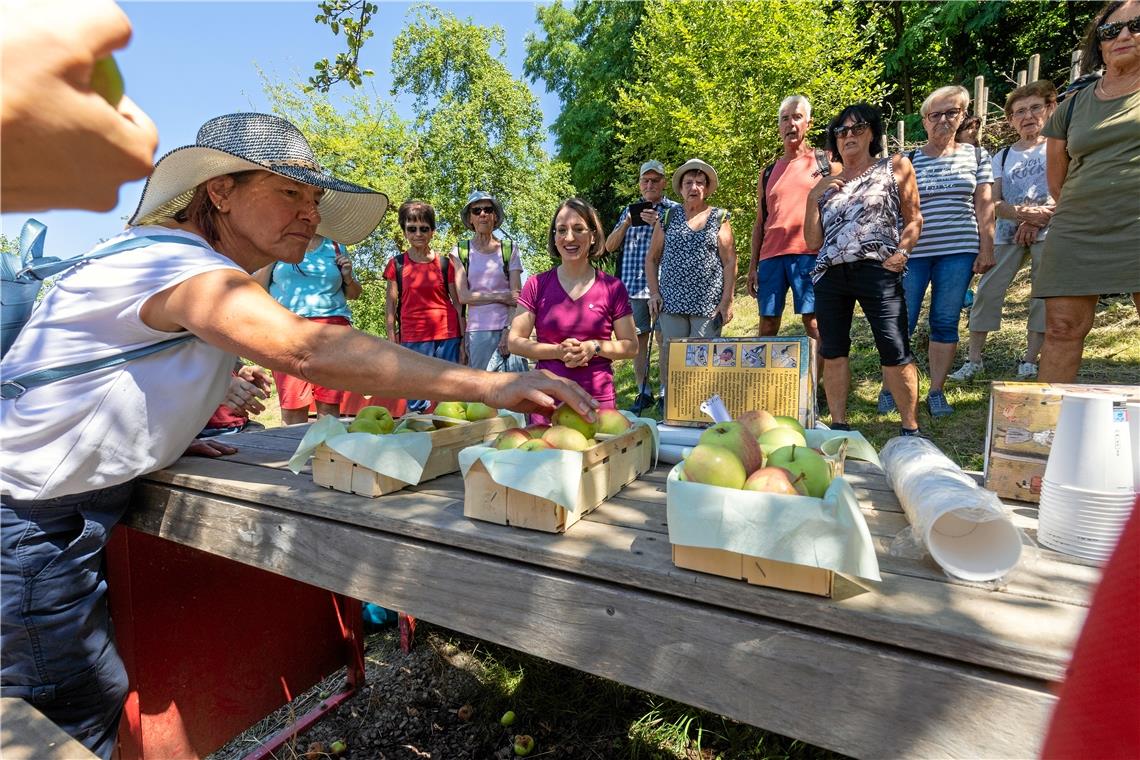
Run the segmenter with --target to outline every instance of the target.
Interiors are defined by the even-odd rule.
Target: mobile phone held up
[[[641,212],[652,209],[654,204],[646,201],[630,204],[629,209],[631,221],[631,226],[637,227],[642,226],[647,226],[647,223],[641,218]]]

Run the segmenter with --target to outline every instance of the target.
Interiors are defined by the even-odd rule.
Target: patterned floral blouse
[[[713,317],[722,297],[724,278],[723,266],[718,250],[717,239],[720,227],[729,215],[724,209],[711,207],[705,226],[698,230],[690,230],[683,207],[670,210],[664,231],[664,245],[659,274],[659,289],[663,302],[662,313]]]
[[[894,254],[899,248],[901,219],[899,192],[893,169],[892,157],[886,157],[871,165],[867,170],[838,189],[829,189],[819,200],[819,204],[824,241],[811,274],[813,283],[819,281],[830,266],[870,259],[884,262]]]

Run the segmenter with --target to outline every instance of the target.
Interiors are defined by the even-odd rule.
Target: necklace
[[[1122,80],[1127,83],[1119,92],[1114,93],[1110,93],[1105,84],[1109,75],[1107,74],[1097,82],[1097,86],[1101,95],[1105,98],[1116,98],[1128,94],[1133,91],[1140,82],[1140,69],[1128,79]]]

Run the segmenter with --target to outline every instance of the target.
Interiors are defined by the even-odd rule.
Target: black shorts
[[[855,303],[859,304],[872,330],[882,366],[897,366],[914,362],[910,346],[907,322],[907,310],[902,281],[903,275],[886,269],[878,261],[869,260],[852,263],[833,265],[815,285],[815,311],[821,340],[820,354],[825,360],[849,356],[851,342],[850,333]]]

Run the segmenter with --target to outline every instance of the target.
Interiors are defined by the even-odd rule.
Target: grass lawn
[[[544,716],[550,730],[545,746],[556,736],[580,742],[578,757],[649,759],[660,760],[835,757],[831,753],[529,656],[440,629],[425,627],[436,641],[468,653],[481,685],[476,708],[498,713],[508,705],[521,715]],[[919,424],[948,455],[966,469],[981,470],[990,381],[1015,378],[1016,366],[1024,349],[1029,275],[1024,270],[1014,283],[1002,330],[990,336],[985,355],[987,374],[968,384],[947,385],[947,397],[956,410],[955,415],[935,421],[922,408]],[[1079,383],[1140,384],[1140,321],[1128,295],[1102,299],[1086,348]],[[899,415],[878,416],[875,408],[881,381],[877,358],[868,324],[857,311],[853,331],[849,422],[879,448],[899,430]],[[759,320],[755,300],[741,294],[736,303],[736,318],[724,331],[731,336],[756,335]],[[631,363],[623,361],[615,368],[620,407],[631,404],[635,390]],[[926,397],[926,330],[921,321],[914,343],[921,371],[921,399]],[[784,316],[782,334],[801,332],[801,320],[788,309]],[[281,424],[274,399],[257,419],[265,425]],[[966,342],[962,342],[955,368],[965,359]],[[961,335],[967,335],[966,312],[962,312]]]

